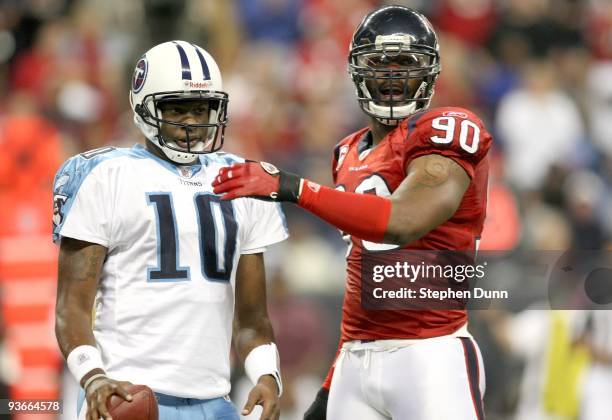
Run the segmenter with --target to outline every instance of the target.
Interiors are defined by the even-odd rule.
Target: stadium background
[[[73,154],[108,144],[123,146],[140,141],[127,100],[132,67],[140,55],[154,44],[171,39],[187,39],[207,48],[219,62],[230,99],[230,123],[226,133],[225,150],[256,159],[264,159],[329,185],[332,145],[365,122],[345,68],[350,35],[364,14],[381,2],[370,0],[4,0],[0,4],[0,300],[3,309],[0,321],[0,398],[32,398],[65,398],[65,418],[71,418],[76,389],[72,379],[65,375],[53,331],[57,249],[50,243],[52,178],[63,160]],[[612,108],[612,2],[601,0],[399,0],[393,3],[416,7],[429,15],[440,36],[443,69],[436,90],[435,105],[465,106],[479,114],[494,135],[489,212],[481,249],[561,250],[570,248],[609,249],[612,229],[612,131],[608,129]],[[286,390],[282,400],[283,419],[299,419],[320,385],[337,346],[344,275],[344,244],[337,231],[299,210],[285,206],[292,238],[271,250],[268,257],[269,307],[280,349]],[[471,327],[485,355],[487,378],[486,407],[489,419],[574,418],[579,399],[571,388],[577,379],[549,357],[567,348],[564,314],[542,311],[528,312],[480,311],[472,314]],[[246,385],[239,365],[234,365],[234,400],[242,405]]]

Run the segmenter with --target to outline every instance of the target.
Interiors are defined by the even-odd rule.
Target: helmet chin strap
[[[376,120],[380,123],[387,126],[398,126],[401,120],[391,119],[385,119],[376,117]]]
[[[416,112],[417,102],[412,102],[403,106],[393,107],[393,119],[384,117],[390,117],[391,115],[390,107],[386,107],[374,104],[372,102],[368,104],[370,112],[376,115],[376,119],[383,124],[393,126],[397,125],[403,119],[407,117]]]
[[[413,101],[406,105],[400,106],[393,106],[393,118],[391,118],[391,106],[384,106],[375,104],[370,93],[365,84],[365,82],[361,82],[360,87],[365,96],[372,101],[364,105],[374,116],[378,122],[385,125],[392,126],[397,126],[401,120],[413,114],[417,111],[417,102]],[[418,99],[427,90],[427,83],[423,80],[412,99]],[[423,108],[427,108],[429,105],[429,101],[428,101]]]

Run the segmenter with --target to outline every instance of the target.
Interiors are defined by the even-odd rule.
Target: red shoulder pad
[[[473,113],[465,109],[457,107],[444,107],[429,110],[408,120],[408,131],[405,160],[406,165],[415,158],[429,154],[439,154],[453,159],[465,169],[469,176],[473,179],[475,166],[485,157],[491,146],[492,138],[479,118]]]

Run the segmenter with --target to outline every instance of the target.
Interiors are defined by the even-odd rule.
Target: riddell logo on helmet
[[[184,81],[184,83],[185,87],[194,88],[208,88],[212,85],[212,81],[196,81],[186,80],[188,81]]]

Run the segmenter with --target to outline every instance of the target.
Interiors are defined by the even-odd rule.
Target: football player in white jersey
[[[144,135],[144,143],[127,149],[107,147],[76,155],[65,162],[54,180],[54,240],[60,244],[56,321],[57,340],[70,370],[84,389],[85,404],[80,408],[80,419],[110,418],[106,403],[113,393],[129,400],[128,384],[146,384],[156,392],[161,419],[238,419],[238,414],[227,396],[230,390],[230,347],[233,323],[235,346],[254,385],[242,413],[250,413],[255,405],[263,405],[261,419],[279,419],[278,398],[282,390],[278,355],[266,307],[263,253],[266,247],[288,237],[283,215],[278,204],[252,199],[222,201],[212,191],[211,183],[221,167],[245,160],[220,152],[227,118],[228,95],[222,89],[220,70],[212,57],[202,48],[182,40],[159,44],[144,54],[136,65],[130,95],[135,122]]]

